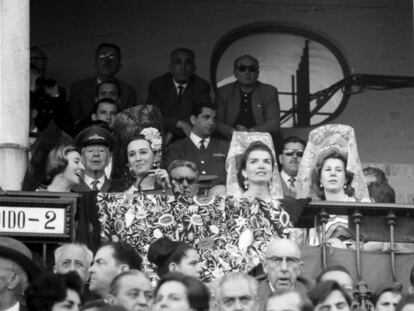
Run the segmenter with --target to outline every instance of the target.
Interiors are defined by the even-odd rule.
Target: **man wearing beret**
[[[28,285],[29,279],[31,280],[37,276],[41,272],[32,259],[32,253],[24,244],[14,239],[7,237],[0,237],[0,311],[20,311],[25,309],[20,302],[22,301],[24,291]]]
[[[109,164],[110,158],[110,152],[113,142],[112,134],[107,126],[99,125],[93,125],[81,131],[77,136],[75,140],[76,144],[81,150],[82,161],[85,167],[85,172],[83,178],[78,186],[73,189],[77,192],[84,192],[95,191],[108,192],[110,185],[110,181],[106,178],[105,171],[105,167]]]

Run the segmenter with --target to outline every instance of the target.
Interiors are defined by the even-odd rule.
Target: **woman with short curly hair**
[[[80,154],[77,148],[71,145],[61,145],[51,150],[48,156],[46,167],[46,174],[48,181],[50,181],[49,185],[45,187],[41,187],[37,190],[59,192],[70,192],[75,185],[79,184],[82,177],[83,172],[85,168],[82,163]]]

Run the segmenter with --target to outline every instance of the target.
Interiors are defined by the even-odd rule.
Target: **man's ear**
[[[117,300],[116,299],[112,294],[108,294],[108,297],[107,295],[106,299],[110,305],[115,305],[117,304]]]
[[[128,264],[121,264],[119,268],[121,272],[125,272],[130,270],[130,268]]]
[[[301,261],[299,267],[299,272],[300,270],[299,275],[303,273],[304,271],[304,263],[305,262]]]
[[[190,118],[190,122],[193,127],[196,121],[196,117],[193,115],[191,115]]]
[[[168,267],[169,267],[169,271],[172,272],[178,272],[177,265],[175,262],[171,262]]]
[[[12,276],[7,283],[7,288],[11,291],[15,289],[19,286],[21,279],[22,278],[21,273],[13,273]]]
[[[279,162],[282,166],[283,164],[283,154],[281,154],[278,156]]]
[[[91,116],[92,121],[97,121],[97,116],[94,112]]]
[[[262,260],[262,264],[263,272],[267,275],[268,273],[268,267],[267,263],[265,259]]]

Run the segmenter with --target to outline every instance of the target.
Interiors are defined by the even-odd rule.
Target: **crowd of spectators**
[[[134,247],[122,241],[102,245],[94,255],[85,244],[72,243],[64,244],[55,250],[55,262],[51,272],[33,260],[32,253],[23,243],[9,237],[0,237],[0,310],[56,311],[65,310],[125,310],[129,311],[194,310],[206,311],[211,310],[279,311],[286,310],[300,311],[349,310],[408,311],[414,308],[412,286],[404,291],[401,284],[391,284],[366,297],[361,300],[353,280],[346,268],[342,266],[331,266],[321,272],[315,280],[306,279],[301,276],[304,263],[301,250],[295,242],[289,239],[275,238],[269,242],[265,257],[262,261],[263,274],[255,277],[251,273],[231,272],[218,277],[212,283],[202,283],[199,272],[202,260],[192,246],[164,238],[155,241],[150,245],[149,260],[157,265],[158,278],[142,270],[143,259]],[[411,271],[411,282],[414,278],[414,266]]]
[[[46,79],[46,56],[39,48],[31,48],[31,92],[30,149],[31,161],[23,185],[23,190],[58,192],[112,192],[162,194],[193,197],[199,194],[232,195],[230,183],[237,184],[243,196],[253,197],[266,202],[284,198],[294,200],[303,190],[304,180],[310,180],[317,199],[355,202],[362,189],[369,192],[369,201],[395,203],[395,194],[382,170],[370,167],[363,170],[365,177],[356,190],[355,183],[363,169],[348,171],[350,159],[341,152],[328,150],[314,156],[306,153],[308,142],[298,137],[289,137],[280,142],[279,105],[277,88],[259,81],[259,62],[253,55],[243,55],[234,60],[234,76],[236,81],[218,89],[213,100],[209,83],[196,75],[195,53],[189,48],[176,48],[170,55],[170,71],[150,81],[146,105],[138,108],[136,92],[132,86],[116,78],[121,66],[121,49],[113,43],[102,43],[95,51],[96,76],[73,83],[68,102],[64,91],[55,80]],[[198,280],[203,260],[195,246],[163,236],[147,246],[148,255],[143,258],[137,249],[122,241],[100,245],[94,255],[85,244],[64,244],[56,249],[52,271],[34,264],[30,250],[19,241],[0,237],[0,310],[93,310],[185,311],[189,310],[250,311],[318,311],[364,309],[383,311],[408,311],[414,308],[414,297],[396,285],[391,284],[362,303],[349,272],[344,266],[332,266],[321,272],[316,281],[301,278],[304,263],[300,247],[292,239],[274,238],[268,244],[259,269],[263,274],[232,272],[219,277],[208,285]],[[229,180],[226,162],[233,150],[230,141],[237,132],[262,134],[244,147],[237,159],[237,174]],[[346,240],[350,238],[346,221],[331,219],[332,223],[327,232],[332,239]],[[298,210],[280,209],[280,219],[298,218]],[[143,260],[155,265],[158,276],[148,275],[143,269]],[[304,179],[300,172],[306,172],[307,158],[318,160],[312,163],[312,173]],[[279,146],[283,152],[276,154],[268,139]],[[414,287],[414,276],[411,270],[411,282]]]

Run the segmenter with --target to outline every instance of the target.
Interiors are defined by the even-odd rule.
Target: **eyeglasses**
[[[286,260],[286,264],[288,267],[292,267],[301,262],[300,258],[288,256],[284,257],[274,256],[270,256],[272,257],[266,257],[266,261],[267,260],[271,262],[277,266],[281,266],[284,260],[285,262]]]
[[[245,306],[249,304],[253,299],[253,297],[249,295],[244,295],[246,296],[234,297],[225,297],[222,299],[223,305],[225,305],[227,307],[232,307],[235,303],[238,299],[239,300],[241,305]]]
[[[191,185],[195,184],[197,180],[196,178],[185,177],[182,177],[178,178],[172,178],[172,180],[179,184],[183,184],[185,180],[187,183],[187,184]]]
[[[284,149],[283,152],[284,155],[289,156],[293,156],[294,154],[298,157],[302,157],[304,153],[304,151],[303,150],[293,149]]]
[[[117,59],[117,56],[113,54],[100,54],[99,56],[98,54],[98,59],[101,60],[110,60],[112,61]]]
[[[247,66],[245,65],[241,65],[236,67],[240,72],[245,72],[247,70],[250,72],[256,72],[258,71],[258,67],[255,65],[251,65]]]

